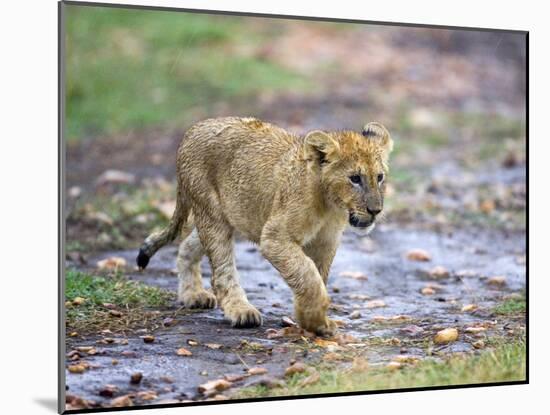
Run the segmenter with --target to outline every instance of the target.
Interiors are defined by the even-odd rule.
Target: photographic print
[[[60,412],[79,412],[213,403],[527,383],[527,31],[416,25],[70,2],[60,2],[60,101],[61,197]]]

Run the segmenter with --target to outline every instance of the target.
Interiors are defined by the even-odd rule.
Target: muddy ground
[[[228,398],[242,387],[254,383],[275,384],[293,360],[317,364],[332,352],[344,356],[333,364],[338,368],[349,366],[354,357],[365,357],[371,365],[385,365],[399,354],[438,359],[456,353],[476,353],[503,339],[525,334],[525,316],[502,316],[494,308],[508,298],[524,298],[526,283],[526,169],[524,109],[522,74],[503,64],[521,60],[521,56],[502,56],[502,48],[495,54],[490,42],[479,50],[443,53],[431,44],[408,43],[400,31],[387,43],[378,31],[366,32],[365,42],[378,45],[365,82],[356,66],[349,64],[350,82],[333,82],[326,91],[305,97],[292,94],[258,97],[248,102],[221,103],[218,113],[205,115],[255,115],[301,133],[313,128],[360,128],[366,120],[381,119],[394,135],[396,150],[391,162],[385,220],[366,238],[346,231],[329,277],[330,317],[340,321],[339,335],[328,344],[293,329],[281,332],[283,316],[292,317],[292,292],[252,244],[241,240],[236,243],[237,268],[250,301],[263,313],[264,326],[254,329],[233,329],[226,323],[220,310],[188,311],[173,303],[167,311],[175,321],[152,330],[146,327],[118,332],[85,332],[67,337],[67,366],[83,360],[91,366],[83,373],[66,373],[67,394],[85,399],[88,407],[114,405],[112,398],[129,395],[134,405]],[[143,273],[133,268],[138,245],[153,228],[167,222],[159,203],[173,202],[174,154],[184,129],[160,127],[71,143],[67,149],[67,268],[95,274],[97,261],[112,257],[125,257],[127,264],[121,271],[127,278],[176,292],[177,284],[175,269],[176,245],[161,249]],[[292,31],[269,51],[275,58],[296,66],[317,59],[315,43],[329,42],[322,30],[310,39],[302,60],[284,53],[285,44],[301,34]],[[246,375],[220,396],[199,393],[198,385],[231,374]],[[450,327],[459,329],[459,340],[445,346],[433,343],[434,332]],[[102,185],[96,179],[111,168],[130,174],[121,183]],[[341,59],[357,55],[355,38],[350,37],[334,47]],[[423,262],[407,260],[407,252],[416,249],[426,250],[431,259]],[[204,284],[209,287],[210,269],[205,258],[202,265]],[[265,375],[247,375],[247,369],[258,366],[268,369]],[[130,383],[131,375],[140,372],[144,378],[137,384]],[[192,356],[177,356],[176,351],[184,346]],[[154,334],[154,342],[145,344],[142,336]],[[85,353],[86,345],[94,347],[94,354]],[[84,347],[77,360],[73,350]],[[433,67],[422,64],[427,61],[439,62]],[[449,41],[443,35],[441,49]],[[474,118],[460,114],[478,113]],[[399,62],[388,58],[401,55]],[[486,84],[487,79],[500,85]]]

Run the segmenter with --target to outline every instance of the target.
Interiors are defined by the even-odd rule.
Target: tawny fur
[[[329,302],[326,285],[329,272],[342,232],[348,223],[366,230],[372,229],[376,216],[382,209],[388,162],[393,143],[386,129],[378,123],[367,123],[360,134],[352,131],[332,132],[313,131],[303,137],[292,134],[274,125],[251,118],[228,117],[205,120],[194,125],[186,133],[179,148],[177,158],[177,174],[178,186],[176,210],[168,227],[159,233],[149,236],[141,247],[137,262],[143,269],[157,249],[181,235],[184,239],[180,247],[177,260],[180,281],[178,298],[188,308],[210,308],[218,304],[234,326],[247,327],[261,325],[262,319],[257,309],[248,302],[245,292],[240,286],[234,256],[233,238],[236,230],[258,245],[263,256],[278,270],[294,293],[295,318],[302,327],[318,334],[332,334],[336,326],[326,315]],[[200,260],[206,253],[212,268],[212,293],[203,288],[200,271]]]

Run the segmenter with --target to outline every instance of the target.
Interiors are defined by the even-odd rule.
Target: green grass
[[[72,302],[75,298],[80,297],[85,299],[84,303],[79,305],[67,305],[67,326],[72,329],[83,330],[97,328],[110,328],[109,324],[116,329],[131,327],[135,321],[145,326],[148,315],[150,317],[150,309],[155,309],[167,307],[173,298],[173,293],[135,281],[131,281],[118,274],[111,276],[95,276],[73,270],[68,270],[65,275],[65,302]],[[104,304],[112,304],[119,310],[123,311],[128,314],[120,319],[109,319],[109,310]]]
[[[302,374],[293,376],[287,383],[287,388],[269,390],[262,386],[246,388],[238,391],[235,397],[244,398],[279,395],[295,395],[358,391],[380,390],[450,385],[477,384],[494,382],[515,381],[525,380],[526,374],[526,347],[523,341],[515,343],[502,345],[492,350],[488,350],[478,355],[472,356],[456,356],[443,361],[428,360],[422,361],[415,365],[396,370],[379,367],[368,368],[360,372],[356,372],[334,369],[319,369],[320,381],[312,386],[300,387],[300,382],[306,375]]]
[[[67,134],[69,140],[141,128],[166,122],[188,122],[196,109],[209,114],[214,105],[229,99],[244,99],[261,91],[288,89],[308,86],[307,80],[280,66],[247,52],[265,37],[260,25],[253,25],[239,17],[219,16],[167,12],[88,7],[69,5],[66,13]]]
[[[509,316],[520,314],[526,314],[526,302],[525,297],[521,299],[509,299],[495,306],[493,310],[495,314]]]

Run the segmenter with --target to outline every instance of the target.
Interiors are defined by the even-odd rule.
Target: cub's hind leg
[[[239,279],[235,263],[234,252],[233,230],[230,225],[226,223],[221,215],[204,215],[196,218],[199,235],[210,261],[212,269],[212,287],[219,305],[222,309],[226,318],[235,327],[254,327],[262,325],[262,317],[258,310],[250,304],[243,289],[239,283]]]
[[[201,260],[205,253],[200,241],[196,227],[185,240],[180,245],[177,257],[177,265],[179,282],[178,291],[178,301],[188,308],[194,309],[195,308],[214,308],[216,304],[216,298],[214,294],[204,289],[202,283],[200,264]]]

